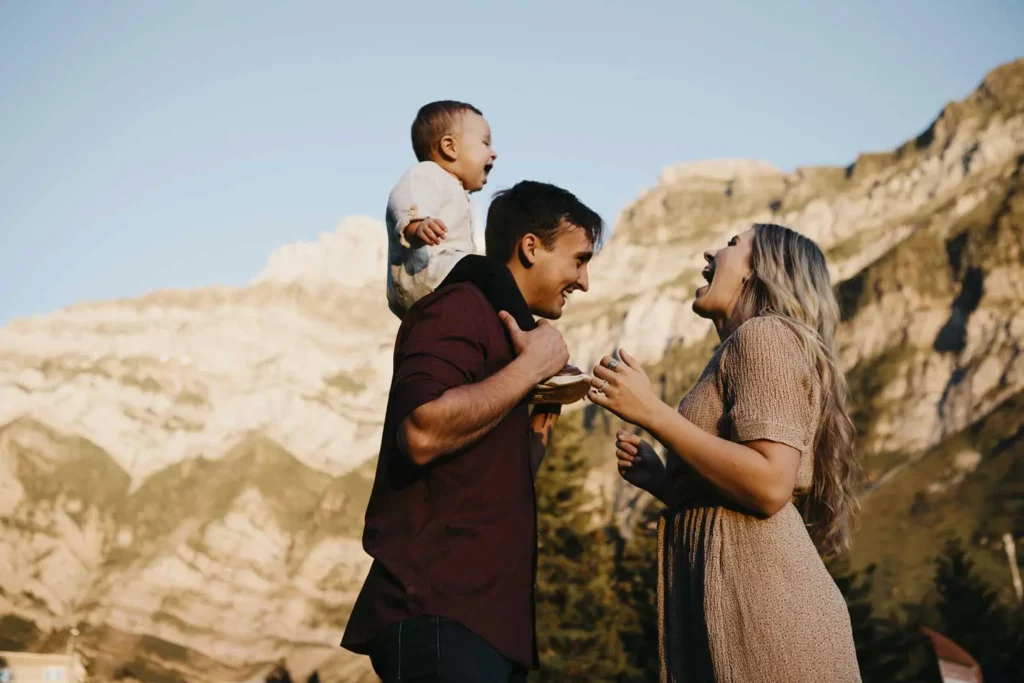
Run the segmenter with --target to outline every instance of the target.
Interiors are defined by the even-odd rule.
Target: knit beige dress
[[[860,681],[848,610],[839,590],[825,568],[793,503],[812,486],[814,437],[820,416],[821,392],[816,372],[801,351],[796,334],[777,317],[758,317],[743,323],[716,351],[692,390],[683,398],[678,411],[703,430],[738,443],[763,439],[787,444],[799,450],[801,457],[793,500],[769,519],[738,508],[674,455],[669,454],[670,472],[679,503],[665,513],[659,523],[659,647],[662,683],[852,683]]]

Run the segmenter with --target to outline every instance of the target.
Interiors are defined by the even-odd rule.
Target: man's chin
[[[562,317],[564,307],[564,303],[560,305],[534,309],[531,312],[536,316],[550,320],[556,320]]]

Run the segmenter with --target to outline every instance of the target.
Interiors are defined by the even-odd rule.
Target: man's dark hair
[[[506,264],[513,256],[521,239],[528,234],[535,234],[547,248],[551,249],[559,234],[574,227],[584,230],[595,249],[599,247],[604,237],[604,224],[599,215],[581,202],[571,193],[554,185],[533,181],[521,181],[512,187],[495,194],[488,211],[485,232],[486,255]]]
[[[442,100],[427,104],[420,108],[412,125],[411,134],[413,148],[418,161],[428,161],[440,140],[447,134],[453,132],[459,116],[468,111],[483,116],[482,112],[471,104],[449,100]]]

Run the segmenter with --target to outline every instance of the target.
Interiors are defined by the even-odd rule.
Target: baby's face
[[[488,175],[497,156],[491,146],[491,130],[486,120],[476,113],[467,111],[462,114],[460,124],[456,132],[457,158],[452,169],[468,192],[476,192],[483,188],[487,181]]]

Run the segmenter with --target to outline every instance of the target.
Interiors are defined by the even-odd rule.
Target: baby
[[[524,331],[535,329],[536,323],[511,273],[504,264],[475,253],[469,194],[483,189],[497,156],[491,145],[491,129],[479,109],[468,104],[454,101],[436,101],[421,107],[412,126],[412,146],[419,162],[404,174],[390,193],[386,215],[389,243],[389,261],[387,295],[390,310],[400,318],[420,299],[442,286],[456,282],[471,282],[479,287],[496,311],[507,311]],[[579,400],[586,394],[588,377],[568,365],[562,372],[539,386],[533,402],[569,403]]]

